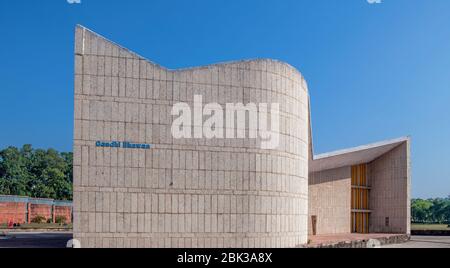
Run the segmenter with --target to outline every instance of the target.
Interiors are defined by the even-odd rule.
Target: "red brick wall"
[[[6,224],[10,222],[11,221],[14,223],[19,223],[21,224],[26,223],[26,213],[27,209],[26,208],[27,204],[25,203],[0,203],[0,224]]]
[[[66,219],[66,223],[71,223],[72,219],[72,208],[65,206],[54,206],[50,204],[31,204],[37,201],[30,200],[26,204],[27,197],[21,197],[19,198],[26,200],[22,202],[9,202],[3,198],[3,200],[0,204],[0,224],[7,224],[10,222],[22,224],[27,223],[27,218],[29,224],[35,217],[40,216],[44,217],[46,221],[50,219],[54,222],[58,216],[64,216]],[[52,200],[48,200],[45,202],[50,201],[52,204]],[[15,198],[16,197],[12,197],[11,200]]]
[[[66,223],[70,224],[72,219],[71,214],[71,208],[69,207],[60,207],[56,206],[55,209],[55,218],[59,216],[64,216],[66,219]]]
[[[35,217],[40,216],[45,217],[46,220],[51,219],[52,219],[52,205],[34,204],[29,205],[31,206],[30,220],[33,220]]]

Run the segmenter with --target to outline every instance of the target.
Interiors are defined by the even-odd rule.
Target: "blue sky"
[[[308,81],[312,103],[315,152],[320,153],[408,135],[413,138],[413,197],[446,196],[450,194],[450,151],[450,0],[384,0],[382,4],[368,4],[366,0],[247,0],[181,0],[177,1],[141,0],[120,1],[82,0],[81,4],[68,4],[66,0],[2,0],[0,4],[0,114],[2,123],[0,129],[0,148],[30,143],[37,147],[68,151],[72,149],[73,117],[73,38],[75,24],[81,24],[166,67],[175,68],[202,65],[245,58],[273,58],[288,62],[300,70]]]

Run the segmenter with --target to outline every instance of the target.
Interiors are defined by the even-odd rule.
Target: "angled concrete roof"
[[[318,155],[314,156],[312,161],[310,161],[309,168],[310,172],[314,172],[342,167],[368,163],[378,158],[392,150],[403,143],[409,141],[411,137],[404,137],[396,139],[380,142],[342,150],[337,151]]]

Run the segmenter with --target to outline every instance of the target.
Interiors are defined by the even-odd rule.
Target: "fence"
[[[55,223],[58,217],[64,217],[66,223],[71,223],[73,213],[72,206],[72,202],[68,201],[58,201],[51,199],[40,199],[27,197],[11,196],[4,196],[0,195],[0,224],[7,224],[11,223],[18,224],[22,224],[31,223],[34,218],[41,217],[47,222]]]

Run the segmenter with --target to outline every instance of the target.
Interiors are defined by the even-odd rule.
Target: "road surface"
[[[72,233],[55,232],[41,233],[32,233],[34,232],[27,233],[10,233],[5,236],[0,235],[0,248],[65,248],[68,241],[72,239]]]

